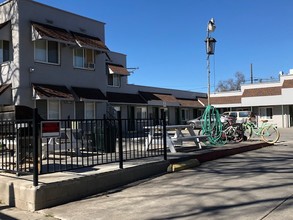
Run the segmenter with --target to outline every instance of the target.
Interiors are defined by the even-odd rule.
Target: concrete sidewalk
[[[185,169],[185,168],[198,165],[201,163],[219,158],[267,146],[268,144],[258,141],[229,144],[224,146],[212,147],[208,147],[199,150],[193,146],[190,146],[177,148],[178,153],[168,153],[168,160],[164,161],[162,157],[155,157],[136,160],[132,160],[124,162],[124,169],[119,169],[119,163],[114,163],[85,168],[69,171],[47,174],[39,176],[39,186],[33,187],[31,175],[17,177],[13,174],[1,173],[0,186],[0,199],[4,203],[24,210],[33,211],[69,202],[109,190],[152,176],[165,173],[169,170],[173,171]]]
[[[199,165],[201,163],[223,157],[261,148],[268,145],[259,141],[252,141],[234,144],[230,144],[219,147],[208,147],[201,150],[197,150],[193,147],[182,147],[177,154],[168,153],[168,161],[162,161],[161,158],[148,158],[143,161],[141,160],[126,162],[123,170],[120,171],[117,164],[112,164],[95,167],[90,170],[86,169],[79,172],[65,172],[46,175],[41,175],[40,180],[41,184],[38,188],[49,189],[48,193],[42,192],[42,196],[46,199],[46,203],[52,196],[52,191],[58,195],[63,194],[68,196],[71,190],[73,190],[77,196],[68,200],[63,201],[63,203],[80,199],[89,195],[90,190],[88,188],[94,187],[97,194],[98,193],[122,186],[132,182],[152,176],[165,173],[170,164],[177,164],[180,170],[185,168],[181,166],[187,166],[187,167]],[[20,188],[33,188],[31,180],[27,177],[17,178],[13,176],[5,174],[1,174],[1,181],[7,182],[12,181],[15,185],[19,184]],[[0,214],[15,209],[13,208],[2,207],[2,211],[0,207]],[[89,186],[92,180],[98,181],[100,185]],[[196,160],[200,163],[194,163],[191,165],[185,161]],[[88,192],[82,193],[78,190],[86,188]],[[49,206],[55,206],[54,202]],[[285,137],[288,133],[286,129]],[[292,129],[288,131],[291,133]],[[82,186],[86,183],[85,187]],[[59,204],[63,204],[60,201]]]
[[[88,220],[95,219],[106,220],[111,219],[115,220],[122,219],[126,220],[177,219],[192,220],[196,219],[205,220],[221,220],[225,219],[246,220],[291,220],[293,215],[292,200],[293,190],[292,192],[293,166],[292,160],[293,144],[283,143],[207,162],[200,166],[173,173],[153,177],[138,182],[77,201],[38,211],[42,213],[64,220]]]

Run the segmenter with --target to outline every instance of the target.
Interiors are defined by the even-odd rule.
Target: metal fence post
[[[167,160],[167,137],[166,122],[166,113],[167,112],[163,111],[163,144],[164,156],[164,160]]]
[[[38,130],[39,128],[38,123],[39,125],[38,116],[38,112],[36,108],[33,111],[33,186],[38,186],[38,146]]]
[[[121,111],[117,111],[118,121],[118,132],[119,148],[119,168],[122,169],[123,169],[123,153],[122,138],[122,126]]]
[[[20,174],[19,166],[20,164],[20,144],[19,129],[14,126],[13,129],[16,133],[16,137],[17,135],[16,140],[17,140],[16,147],[16,175],[19,176]],[[17,121],[15,121],[15,125],[17,125]]]

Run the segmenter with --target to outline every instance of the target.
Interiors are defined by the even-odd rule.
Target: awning
[[[121,93],[107,92],[107,95],[106,95],[109,102],[125,104],[131,103],[129,104],[147,104],[145,100],[138,94]]]
[[[181,107],[192,108],[200,108],[204,106],[199,102],[199,101],[195,99],[191,99],[177,98],[178,102],[179,102]]]
[[[74,96],[73,95],[66,86],[58,85],[39,84],[32,84],[35,93],[34,96],[36,98],[58,98],[65,99],[74,100]]]
[[[149,105],[169,106],[180,106],[180,105],[177,99],[171,94],[161,93],[151,92],[147,92],[139,91],[139,95],[140,93],[144,99],[147,100]]]
[[[102,93],[100,89],[94,88],[88,88],[76,87],[72,87],[72,88],[74,92],[81,100],[85,99],[92,100],[106,100],[106,98],[104,94]]]
[[[126,68],[121,65],[113,64],[107,64],[109,70],[109,74],[116,74],[125,76],[129,75],[129,73]]]
[[[64,29],[48,25],[42,24],[36,22],[32,22],[32,41],[42,39],[55,41],[68,44],[76,45],[75,39],[74,38],[71,33],[70,33]]]
[[[105,44],[97,37],[95,37],[78,33],[74,32],[71,32],[75,40],[79,47],[83,47],[84,48],[97,50],[102,51],[109,51],[109,50]]]
[[[84,48],[102,51],[109,51],[109,50],[105,44],[97,37],[87,35],[70,31],[70,32],[65,29],[45,24],[43,24],[36,22],[31,22],[32,26],[32,41],[42,39],[55,41],[59,42],[78,46]]]

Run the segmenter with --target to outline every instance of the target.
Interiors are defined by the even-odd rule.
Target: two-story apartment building
[[[204,102],[207,94],[201,93],[143,86],[129,85],[127,79],[129,75],[127,68],[126,55],[111,50],[106,44],[104,23],[45,5],[31,0],[8,0],[0,4],[0,71],[1,75],[0,82],[0,106],[25,106],[38,109],[40,116],[45,119],[64,119],[71,118],[82,119],[101,118],[112,108],[120,110],[123,117],[133,118],[160,117],[162,111],[167,109],[169,123],[181,123],[200,114],[204,108]]]

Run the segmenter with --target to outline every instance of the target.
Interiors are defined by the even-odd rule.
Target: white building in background
[[[261,123],[261,119],[267,119],[269,122],[277,124],[278,127],[292,127],[293,125],[293,70],[290,70],[288,74],[281,74],[278,82],[262,83],[249,84],[245,84],[241,86],[241,91],[226,92],[216,93],[211,95],[211,104],[222,111],[229,110],[250,110],[254,112],[258,117],[258,122]]]

